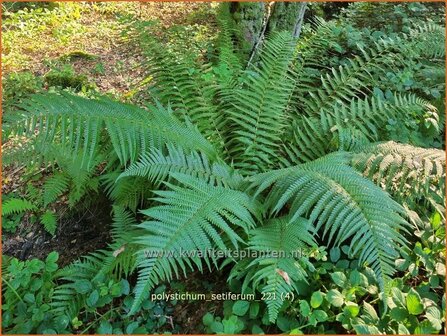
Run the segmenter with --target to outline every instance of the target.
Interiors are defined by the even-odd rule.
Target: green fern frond
[[[159,182],[163,181],[168,177],[170,173],[175,172],[187,174],[201,179],[214,185],[227,186],[235,188],[241,183],[242,177],[235,172],[229,167],[223,163],[210,163],[206,155],[194,151],[187,155],[181,147],[176,147],[167,144],[167,154],[164,154],[162,150],[156,149],[142,155],[139,161],[134,163],[125,170],[118,178],[133,176],[147,177],[151,182]]]
[[[363,99],[352,99],[348,105],[340,104],[336,104],[330,108],[322,111],[320,116],[322,127],[325,131],[332,131],[348,127],[357,129],[371,141],[376,141],[381,138],[380,133],[384,134],[383,130],[390,119],[395,120],[415,120],[422,119],[425,113],[429,113],[436,123],[438,119],[436,108],[424,99],[419,98],[413,94],[401,95],[403,94],[395,94],[392,101],[384,101],[375,97],[370,97]]]
[[[136,254],[139,248],[139,246],[134,242],[143,234],[143,230],[139,229],[135,218],[132,214],[121,207],[114,206],[113,211],[112,236],[114,241],[106,253],[106,257],[103,262],[103,266],[101,271],[105,274],[112,274],[119,279],[123,275],[126,277],[130,275],[136,268],[137,264]]]
[[[416,200],[421,197],[430,198],[434,195],[438,195],[443,206],[445,199],[445,152],[441,150],[420,148],[391,141],[389,142],[372,144],[364,147],[353,156],[352,162],[353,166],[384,189],[388,191],[406,203],[412,200]]]
[[[84,280],[91,281],[97,275],[102,263],[102,258],[91,254],[80,259],[60,270],[56,273],[56,277],[61,283],[55,288],[52,296],[50,306],[51,312],[57,316],[61,315],[65,315],[72,319],[77,317],[83,307],[85,307],[85,297],[76,290],[76,284]]]
[[[404,38],[396,36],[395,38],[382,39],[374,43],[373,47],[366,49],[360,49],[360,53],[347,60],[347,64],[328,70],[318,68],[322,66],[318,64],[302,66],[298,72],[305,81],[297,80],[297,84],[294,91],[294,98],[291,103],[291,108],[297,115],[302,114],[309,116],[317,116],[324,109],[330,109],[334,105],[349,105],[352,99],[357,98],[362,98],[369,93],[371,87],[375,85],[377,78],[388,71],[392,71],[400,64],[405,64],[405,60],[400,56],[405,55],[405,50],[401,49],[406,46]],[[319,80],[313,78],[312,73],[321,73]],[[311,80],[305,79],[310,76]]]
[[[445,58],[445,44],[446,36],[445,27],[430,23],[425,24],[416,26],[411,30],[409,35],[412,39],[412,43],[415,48],[424,56],[432,58],[443,59]]]
[[[248,273],[248,283],[252,283],[254,289],[261,285],[261,291],[265,297],[270,299],[266,301],[268,309],[270,322],[274,322],[285,299],[286,295],[290,296],[292,291],[299,293],[295,285],[295,281],[306,279],[305,263],[303,261],[303,254],[312,246],[316,246],[315,241],[312,235],[309,231],[310,225],[307,219],[301,218],[297,218],[291,221],[289,217],[280,217],[269,220],[264,226],[255,229],[250,232],[249,249],[260,255],[250,262],[243,271]]]
[[[40,218],[40,220],[44,227],[47,232],[54,236],[57,226],[57,220],[56,216],[53,211],[47,210]]]
[[[115,102],[105,98],[97,99],[87,99],[67,94],[46,94],[33,96],[22,105],[23,112],[8,122],[7,127],[11,128],[17,134],[33,138],[37,129],[36,144],[39,146],[35,149],[45,151],[46,144],[58,141],[62,145],[74,149],[74,152],[83,151],[83,162],[89,162],[93,159],[99,143],[102,132],[106,131],[116,153],[122,164],[136,160],[140,153],[144,152],[153,147],[160,148],[165,142],[182,143],[183,148],[200,150],[213,158],[216,152],[211,145],[197,130],[190,126],[186,126],[174,117],[169,108],[165,109],[160,105],[148,107],[148,111],[133,106]]]
[[[242,62],[243,58],[242,55],[238,55],[234,44],[233,37],[238,33],[237,29],[232,28],[233,24],[230,11],[228,5],[222,4],[221,5],[217,14],[217,21],[219,28],[219,32],[216,43],[218,50],[218,69],[226,70],[226,74],[222,74],[220,84],[227,86],[233,79],[239,75],[243,68]]]
[[[136,266],[136,257],[137,245],[132,243],[142,233],[136,226],[135,218],[127,211],[120,207],[114,207],[112,229],[113,242],[107,250],[100,250],[83,257],[63,269],[58,271],[57,276],[60,283],[55,289],[52,297],[51,308],[52,312],[57,315],[67,315],[71,318],[77,317],[82,308],[85,307],[85,295],[80,294],[76,289],[77,282],[84,280],[91,282],[95,281],[103,276],[112,277],[119,280],[123,275],[127,277],[133,272]]]
[[[45,160],[56,164],[62,171],[62,177],[55,177],[56,181],[51,181],[52,185],[48,186],[46,191],[44,191],[44,201],[46,196],[48,201],[52,197],[60,195],[64,191],[63,186],[66,184],[69,190],[68,197],[69,205],[73,207],[77,203],[89,192],[97,192],[99,179],[95,175],[97,167],[105,158],[104,155],[95,152],[89,162],[85,162],[83,151],[74,152],[69,148],[58,145],[51,145],[45,156]]]
[[[293,80],[290,76],[290,64],[293,58],[295,46],[295,41],[287,32],[275,34],[264,45],[260,56],[259,65],[247,70],[244,74],[242,87],[233,89],[229,92],[231,104],[228,111],[228,117],[231,121],[230,131],[232,135],[228,143],[230,150],[230,156],[234,161],[236,167],[249,174],[261,171],[272,165],[277,157],[277,152],[287,120],[285,110],[293,88]]]
[[[339,245],[346,241],[350,241],[350,255],[358,255],[361,263],[366,263],[374,270],[380,287],[383,291],[387,282],[395,270],[394,262],[399,254],[400,247],[405,246],[406,241],[402,234],[406,229],[408,224],[403,218],[405,211],[401,206],[391,199],[389,195],[370,181],[364,178],[349,166],[349,156],[345,153],[338,153],[325,156],[315,161],[292,167],[261,174],[253,177],[253,186],[257,186],[257,195],[271,186],[266,199],[266,205],[274,216],[288,205],[291,221],[305,214],[315,226],[316,232],[323,228],[323,238],[327,237],[328,243]]]
[[[119,172],[111,172],[113,173],[106,174],[101,177],[101,181],[109,198],[113,201],[115,205],[128,208],[134,212],[143,206],[148,198],[152,195],[153,183],[142,177],[127,177],[119,178],[120,174]]]
[[[437,127],[439,118],[436,108],[428,102],[412,94],[395,94],[392,101],[384,101],[374,96],[362,99],[353,98],[348,104],[335,104],[329,108],[322,109],[319,114],[319,118],[301,116],[293,121],[290,128],[290,135],[285,137],[286,141],[282,143],[282,150],[285,154],[282,159],[282,166],[286,167],[292,165],[312,161],[333,151],[340,150],[353,149],[369,141],[373,142],[389,138],[385,128],[390,120],[413,120],[417,122],[424,120],[430,121]],[[350,145],[343,139],[347,134],[350,138]]]
[[[283,167],[288,167],[292,165],[312,161],[330,152],[330,146],[331,134],[322,128],[321,121],[315,117],[309,117],[302,116],[291,123],[290,131],[281,145],[283,154],[280,159],[280,165]]]
[[[69,180],[68,176],[62,173],[57,173],[46,180],[44,186],[43,200],[45,208],[49,204],[53,202],[67,190],[69,184]]]
[[[136,242],[144,247],[138,254],[139,277],[135,290],[135,300],[130,313],[135,313],[141,303],[155,285],[161,281],[171,279],[175,276],[179,277],[179,271],[185,273],[187,268],[192,268],[194,264],[202,271],[202,260],[195,255],[185,257],[184,252],[204,251],[216,247],[225,251],[227,247],[223,240],[225,236],[235,248],[244,241],[235,230],[241,229],[246,232],[255,226],[251,213],[256,213],[256,208],[251,199],[244,193],[220,187],[212,186],[202,181],[187,175],[172,172],[170,176],[184,186],[178,186],[165,182],[170,190],[154,192],[159,196],[154,199],[162,204],[141,212],[150,218],[139,226],[146,231]],[[205,254],[204,259],[209,268],[209,258]],[[167,253],[174,254],[171,258]],[[147,253],[156,253],[151,256]]]
[[[213,102],[217,86],[206,78],[213,78],[212,69],[206,64],[201,64],[198,60],[198,56],[184,50],[180,53],[167,47],[146,31],[140,33],[140,45],[147,58],[144,66],[152,77],[151,94],[163,104],[170,105],[176,115],[184,122],[194,124],[205,138],[209,139],[220,151],[223,147],[222,128],[222,121],[223,115]]]
[[[13,198],[6,200],[2,205],[2,216],[13,214],[18,214],[23,213],[27,211],[33,211],[37,210],[37,208],[34,204],[29,201],[25,199]]]

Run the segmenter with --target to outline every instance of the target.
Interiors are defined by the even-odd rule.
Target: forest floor
[[[118,2],[114,3],[65,4],[60,8],[52,9],[51,14],[25,11],[24,13],[7,15],[2,28],[3,32],[2,72],[4,77],[11,73],[27,70],[37,75],[43,76],[54,67],[60,67],[66,64],[72,65],[76,73],[86,75],[91,82],[95,84],[100,92],[120,95],[126,95],[138,81],[143,80],[143,75],[139,67],[144,59],[132,40],[123,37],[123,33],[127,29],[129,20],[148,21],[157,20],[165,28],[174,25],[193,26],[200,22],[205,25],[199,16],[210,9],[211,4],[199,3]],[[24,25],[24,19],[30,20]]]

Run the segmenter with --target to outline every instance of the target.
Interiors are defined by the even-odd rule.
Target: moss
[[[71,62],[78,59],[94,60],[98,58],[98,56],[79,50],[75,51],[73,51],[63,55],[60,58],[60,60],[65,61],[69,61]]]
[[[267,29],[268,32],[277,31],[288,31],[293,32],[297,19],[300,10],[302,5],[300,2],[277,2],[274,6],[271,17],[270,17]]]
[[[45,82],[48,87],[71,88],[77,91],[94,89],[94,85],[89,82],[87,76],[82,74],[76,74],[72,66],[66,65],[61,69],[52,69],[44,76]]]

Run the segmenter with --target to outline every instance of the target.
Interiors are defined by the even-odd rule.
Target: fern
[[[151,219],[139,225],[146,233],[136,242],[144,247],[138,254],[139,277],[135,289],[135,300],[130,312],[131,314],[135,313],[141,303],[155,285],[161,281],[171,279],[175,276],[179,277],[179,271],[185,272],[195,264],[202,271],[202,260],[196,256],[186,257],[181,252],[196,251],[205,251],[214,247],[224,250],[227,248],[222,237],[227,237],[230,243],[236,248],[243,240],[234,229],[240,228],[246,232],[255,226],[251,213],[256,213],[256,207],[246,194],[221,187],[212,186],[187,175],[176,173],[171,173],[172,178],[185,186],[181,187],[165,182],[170,191],[156,191],[157,201],[162,204],[141,212]],[[158,256],[146,255],[146,251],[152,253],[162,253]],[[173,253],[176,258],[168,257],[166,253]],[[206,254],[204,259],[209,266],[209,259]]]
[[[136,246],[132,241],[141,235],[141,230],[136,228],[136,222],[132,215],[121,207],[113,207],[113,217],[112,232],[113,242],[107,250],[101,250],[86,256],[61,270],[57,273],[57,277],[60,283],[55,289],[52,299],[51,306],[52,312],[58,315],[67,315],[71,318],[78,316],[85,304],[86,297],[76,291],[76,283],[81,280],[85,280],[92,282],[97,280],[104,276],[113,277],[119,280],[123,276],[128,276],[133,272],[136,266],[136,256],[135,258]]]
[[[57,219],[54,213],[53,212],[48,210],[40,217],[40,220],[44,227],[47,232],[54,236],[57,226]]]
[[[347,64],[332,69],[320,76],[319,80],[309,81],[298,81],[294,91],[294,98],[292,105],[297,114],[303,113],[309,116],[318,115],[322,109],[330,108],[334,103],[347,104],[354,98],[362,98],[368,92],[368,88],[375,80],[373,74],[382,74],[388,70],[390,65],[395,64],[390,61],[396,59],[395,53],[400,41],[397,37],[396,40],[386,39],[375,43],[374,47],[366,50],[361,49],[361,54],[347,60]],[[298,73],[308,72],[312,72],[313,66],[308,67],[304,65]],[[315,69],[314,72],[320,72]]]
[[[318,115],[322,109],[331,109],[334,104],[348,105],[353,98],[366,98],[373,86],[380,86],[384,74],[388,72],[395,72],[399,68],[420,59],[428,45],[424,41],[436,45],[430,50],[438,50],[445,47],[440,41],[439,35],[444,29],[435,25],[428,25],[407,35],[406,34],[396,35],[391,38],[383,38],[368,48],[359,48],[359,53],[346,60],[347,64],[334,68],[325,67],[324,53],[315,54],[321,49],[325,49],[333,37],[335,22],[328,23],[319,22],[309,45],[299,55],[299,59],[295,68],[299,77],[294,92],[294,98],[291,102],[291,108],[298,114],[304,114],[308,116]]]
[[[44,187],[43,200],[45,207],[56,200],[60,196],[66,191],[69,184],[69,179],[64,173],[60,173],[54,175],[45,181]]]
[[[106,174],[101,177],[101,181],[109,198],[113,201],[116,206],[120,206],[128,208],[134,212],[145,204],[145,201],[152,195],[151,190],[153,188],[153,184],[148,181],[144,178],[140,177],[135,178],[131,177],[126,178],[126,177],[118,179],[121,174],[118,172],[111,172],[113,173]]]
[[[436,108],[423,99],[419,98],[414,95],[401,95],[395,94],[392,101],[384,101],[374,97],[363,99],[354,98],[347,104],[335,104],[329,109],[320,110],[319,117],[304,117],[296,118],[291,127],[291,134],[285,139],[289,141],[282,144],[282,149],[290,159],[283,159],[284,165],[300,163],[311,161],[338,149],[350,149],[354,144],[343,144],[343,137],[346,132],[354,139],[358,139],[360,145],[370,141],[379,141],[389,138],[385,128],[390,119],[395,120],[413,120],[419,122],[423,120],[438,126],[438,116]]]
[[[289,64],[292,59],[295,45],[294,39],[287,33],[277,33],[264,46],[260,58],[259,65],[245,72],[243,79],[243,87],[231,90],[231,107],[227,112],[232,123],[231,130],[232,134],[228,144],[230,155],[235,161],[235,166],[243,171],[250,174],[269,167],[273,164],[277,154],[278,146],[287,121],[285,109],[293,88],[293,81],[289,74]]]
[[[419,197],[424,197],[439,210],[444,210],[439,206],[443,207],[445,202],[445,152],[441,150],[419,148],[408,145],[392,142],[388,142],[368,145],[362,148],[354,155],[352,160],[353,166],[386,190],[406,203],[415,202]]]
[[[8,122],[8,127],[18,135],[33,136],[37,128],[38,132],[36,143],[39,147],[35,150],[45,150],[46,144],[58,141],[64,146],[73,148],[75,153],[82,151],[82,163],[89,166],[97,150],[101,131],[106,130],[114,149],[122,164],[136,160],[139,154],[153,147],[159,148],[165,142],[182,143],[184,148],[201,150],[211,157],[215,157],[215,151],[208,141],[192,127],[188,127],[180,123],[172,114],[169,109],[164,109],[161,105],[149,106],[150,112],[133,106],[119,103],[103,98],[97,100],[87,99],[63,93],[59,95],[48,93],[34,96],[23,104],[23,113]]]
[[[136,269],[136,253],[139,247],[133,242],[144,232],[137,228],[137,222],[133,216],[122,208],[115,206],[113,209],[113,218],[112,231],[113,243],[110,247],[108,257],[104,261],[104,265],[101,272],[112,274],[119,278],[123,275],[127,277],[130,274]]]
[[[168,144],[167,149],[168,152],[166,156],[160,149],[155,149],[147,153],[143,154],[139,161],[134,163],[123,172],[118,178],[134,176],[146,177],[153,182],[159,182],[164,180],[173,172],[184,173],[201,179],[215,185],[228,186],[236,188],[243,178],[235,172],[229,167],[223,163],[210,163],[206,155],[200,153],[194,152],[187,154],[180,148],[176,148]]]
[[[244,58],[242,55],[238,55],[233,40],[233,36],[239,32],[236,29],[232,28],[231,15],[228,5],[222,4],[219,8],[217,16],[217,20],[219,28],[219,32],[216,43],[219,50],[218,55],[217,69],[218,69],[222,72],[220,78],[220,84],[222,85],[231,87],[234,80],[241,72],[243,68],[242,62]]]
[[[91,281],[98,273],[98,269],[100,269],[103,258],[99,258],[93,254],[93,255],[86,256],[81,260],[76,261],[61,270],[58,271],[56,275],[61,284],[56,287],[51,298],[52,300],[50,306],[51,312],[57,315],[65,315],[72,319],[78,316],[83,306],[85,306],[85,297],[76,290],[76,284],[83,280]]]
[[[165,47],[151,35],[140,31],[140,43],[148,58],[146,67],[151,79],[150,93],[155,103],[144,108],[119,103],[105,98],[87,99],[65,93],[35,95],[24,101],[18,113],[7,116],[3,134],[26,138],[26,154],[35,165],[46,161],[58,173],[46,181],[44,188],[44,205],[51,204],[69,188],[69,202],[72,207],[91,193],[105,192],[113,205],[112,241],[108,247],[84,257],[59,273],[60,284],[54,292],[52,309],[57,315],[78,316],[86,298],[76,292],[75,283],[80,280],[93,281],[105,276],[119,279],[139,271],[131,313],[136,313],[144,299],[158,283],[180,277],[189,270],[217,267],[218,260],[204,253],[207,249],[245,248],[258,253],[273,250],[289,252],[314,247],[317,234],[322,244],[330,246],[350,245],[349,255],[373,270],[381,290],[385,291],[395,268],[394,261],[406,246],[407,216],[412,220],[420,207],[429,204],[442,213],[444,203],[445,159],[442,152],[389,142],[390,134],[386,127],[392,120],[399,121],[406,132],[415,125],[438,134],[444,122],[433,105],[413,94],[397,94],[384,100],[370,95],[371,88],[383,86],[381,74],[410,67],[420,55],[435,59],[435,67],[424,66],[423,70],[439,73],[431,82],[444,83],[438,66],[445,52],[436,40],[446,36],[437,26],[428,26],[382,40],[369,47],[360,50],[338,68],[325,68],[325,52],[334,34],[334,24],[321,22],[303,46],[285,32],[270,36],[248,69],[244,71],[232,39],[233,32],[222,13],[218,43],[219,56],[211,59]],[[269,320],[274,322],[282,305],[282,294],[297,290],[297,281],[306,280],[306,269],[313,270],[306,258],[264,256],[241,260],[227,259],[225,263],[236,262],[230,276],[243,279],[243,289],[275,294],[276,298],[268,303]],[[3,215],[37,209],[33,204],[23,199],[12,199],[3,204]],[[48,211],[41,219],[54,234],[55,220]],[[142,208],[145,219],[140,225],[135,213]],[[426,76],[422,70],[417,76]]]
[[[359,255],[360,263],[367,263],[375,272],[381,289],[385,291],[385,285],[394,271],[394,261],[399,254],[399,246],[405,246],[406,239],[402,236],[408,224],[403,218],[405,210],[378,187],[368,180],[364,179],[348,165],[349,159],[346,154],[336,153],[319,159],[313,162],[262,174],[253,177],[253,186],[257,186],[257,194],[270,187],[266,200],[266,204],[272,215],[278,214],[288,203],[291,222],[307,213],[310,222],[314,223],[316,232],[323,228],[323,237],[327,237],[328,242],[339,246],[342,242],[350,241],[350,256]]]
[[[446,33],[444,27],[434,24],[429,23],[423,25],[414,27],[410,32],[409,36],[413,39],[413,45],[419,53],[424,56],[432,58],[436,58],[441,59],[445,58],[445,45]]]
[[[49,193],[54,192],[63,193],[62,185],[68,183],[70,191],[69,190],[68,197],[69,205],[73,207],[77,203],[87,194],[92,191],[97,192],[98,190],[98,179],[95,175],[96,167],[104,160],[104,156],[95,152],[90,162],[88,163],[84,160],[82,151],[76,152],[71,151],[69,148],[58,146],[53,146],[46,155],[46,160],[54,162],[65,174],[65,178],[56,177],[55,183],[59,183],[59,185],[50,185],[51,188],[57,188],[52,190],[44,187],[44,199],[47,192],[47,198]]]
[[[213,102],[213,98],[215,94],[215,86],[210,84],[204,79],[207,72],[212,77],[209,67],[205,64],[201,65],[197,60],[198,56],[184,50],[180,53],[172,50],[161,44],[146,31],[140,32],[140,43],[147,56],[147,60],[144,66],[152,77],[154,85],[151,86],[151,91],[160,102],[166,105],[169,104],[180,119],[185,122],[192,122],[207,139],[210,139],[213,144],[220,150],[222,149],[223,141],[221,132],[222,128],[222,115]]]
[[[37,208],[34,204],[29,201],[25,199],[13,198],[6,200],[2,205],[2,216],[6,216],[12,214],[19,214],[28,211],[33,211],[37,210]]]
[[[303,218],[297,218],[292,221],[287,217],[280,217],[269,220],[264,226],[252,230],[248,248],[252,251],[259,254],[260,256],[244,263],[235,266],[230,276],[229,280],[234,276],[240,277],[245,274],[244,288],[252,283],[252,288],[256,288],[261,284],[261,291],[265,296],[269,298],[266,302],[268,307],[269,319],[272,323],[276,320],[278,312],[286,297],[288,297],[292,291],[298,292],[295,282],[303,279],[305,281],[307,274],[305,269],[306,265],[302,256],[311,246],[316,246],[313,236],[309,231],[310,227],[308,220]]]

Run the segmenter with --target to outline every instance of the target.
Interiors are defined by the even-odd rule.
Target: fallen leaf
[[[290,283],[290,279],[287,272],[284,271],[280,269],[276,269],[276,272],[285,280],[288,285],[292,284]]]
[[[125,245],[122,246],[118,249],[113,252],[113,255],[115,258],[125,250]]]

